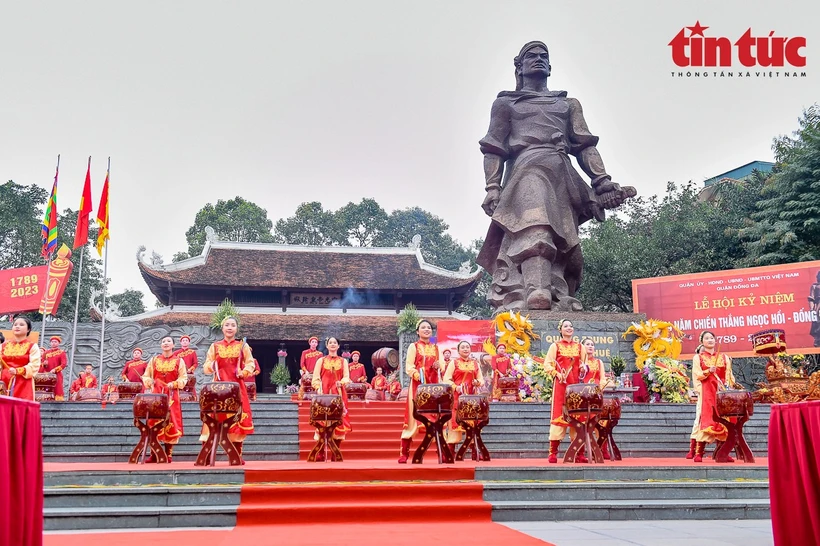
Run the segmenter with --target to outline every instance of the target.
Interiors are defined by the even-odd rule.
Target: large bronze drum
[[[598,385],[581,383],[566,385],[565,404],[567,410],[570,415],[584,414],[588,411],[593,412],[598,412],[602,409],[603,403],[603,395],[601,390]]]
[[[620,399],[616,396],[604,396],[603,403],[599,417],[600,420],[615,420],[620,419],[621,413],[621,404]]]
[[[87,401],[100,402],[102,398],[100,389],[96,388],[82,388],[77,392],[76,401]]]
[[[368,389],[366,383],[349,383],[344,386],[349,400],[365,400],[366,394]]]
[[[742,390],[729,390],[717,392],[716,407],[718,415],[724,418],[735,417],[740,417],[746,415],[746,411],[750,417],[753,413],[753,400],[751,392]]]
[[[452,386],[445,383],[434,383],[418,385],[414,401],[416,410],[422,413],[436,413],[451,410],[453,406],[454,398]]]
[[[213,413],[236,413],[241,410],[241,404],[240,385],[236,382],[226,382],[218,381],[204,385],[200,393],[200,408],[202,412]]]
[[[35,397],[35,401],[51,401],[55,400],[55,390],[57,383],[57,375],[54,373],[39,373],[34,375]]]
[[[368,389],[365,395],[365,400],[370,401],[385,401],[385,391],[382,391],[374,389]]]
[[[124,400],[133,399],[139,394],[143,392],[144,383],[138,382],[124,382],[117,385],[117,391],[120,400]]]
[[[255,381],[251,380],[252,381],[246,381],[245,384],[246,390],[250,401],[256,401],[257,397],[257,387]]]
[[[135,418],[165,419],[168,414],[169,408],[168,396],[166,394],[152,393],[140,393],[135,396],[133,406],[133,413]]]
[[[786,341],[786,332],[781,329],[770,329],[757,332],[750,336],[752,343],[754,352],[760,355],[777,354],[786,350],[787,346]]]
[[[344,407],[341,395],[314,395],[311,402],[309,422],[312,424],[318,421],[342,421],[344,414]]]
[[[503,391],[508,390],[512,390],[517,391],[519,387],[519,380],[515,377],[503,376],[498,378],[498,388]]]
[[[469,421],[485,421],[489,419],[489,403],[487,395],[460,395],[456,410],[456,422]]]

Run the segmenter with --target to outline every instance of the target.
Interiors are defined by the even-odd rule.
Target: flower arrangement
[[[285,350],[280,350],[277,352],[277,356],[280,358],[286,357],[287,355],[287,351]]]
[[[683,363],[668,357],[646,358],[641,372],[648,390],[655,398],[665,402],[674,403],[688,403],[689,378],[686,367]]]
[[[553,378],[547,373],[543,363],[543,359],[534,358],[528,354],[514,354],[511,356],[513,375],[519,379],[519,393],[522,401],[527,402],[547,402],[551,400],[553,387]]]

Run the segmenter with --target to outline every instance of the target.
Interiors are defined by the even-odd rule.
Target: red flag
[[[89,157],[88,164],[88,168],[85,180],[79,208],[73,248],[76,249],[86,245],[88,241],[89,217],[93,209],[91,190],[91,178],[90,173],[91,157]]]
[[[107,172],[98,209],[97,221],[99,228],[98,239],[97,237],[96,247],[100,256],[102,256],[102,250],[109,238],[109,215],[108,210],[109,202],[109,173]]]

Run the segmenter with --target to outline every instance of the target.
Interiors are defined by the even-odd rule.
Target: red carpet
[[[232,530],[204,531],[176,531],[120,532],[65,534],[49,534],[44,537],[44,546],[144,546],[148,543],[152,546],[227,546],[276,544],[286,546],[417,546],[425,542],[464,542],[472,546],[495,546],[502,544],[529,546],[555,546],[493,522],[453,523],[437,523],[390,523],[310,524],[239,527]],[[364,519],[373,521],[379,517],[368,514]],[[429,541],[423,537],[432,537]]]
[[[348,409],[353,431],[347,435],[343,445],[343,455],[345,460],[390,459],[398,459],[400,446],[400,436],[403,426],[406,402],[368,402],[354,401],[349,403]],[[309,425],[309,403],[303,401],[299,406],[299,438],[300,460],[306,460],[308,454],[315,444],[314,437],[315,428]]]
[[[324,524],[331,524],[360,521],[362,517],[387,523],[450,522],[455,518],[463,522],[491,521],[491,505],[482,499],[483,486],[475,482],[439,482],[433,483],[393,482],[386,483],[247,485],[242,488],[240,505],[237,514],[237,526],[270,525],[272,521],[287,522],[307,522],[318,519]]]

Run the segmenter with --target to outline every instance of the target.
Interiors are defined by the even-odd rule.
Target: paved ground
[[[558,546],[759,546],[773,546],[771,520],[659,520],[657,521],[587,521],[565,522],[507,522],[502,524],[530,535],[550,542]]]

